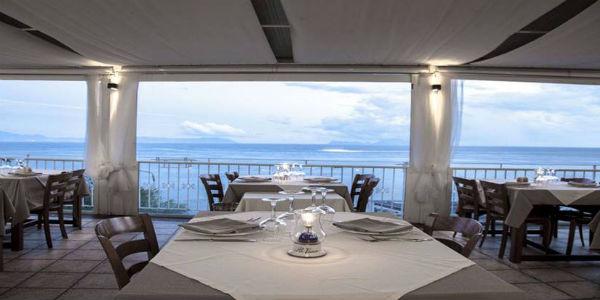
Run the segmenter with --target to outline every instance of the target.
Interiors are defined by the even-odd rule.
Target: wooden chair
[[[150,216],[146,214],[142,214],[138,216],[117,217],[100,221],[95,228],[96,234],[108,258],[117,281],[119,289],[123,288],[128,283],[133,275],[142,270],[153,257],[159,252],[159,248],[154,228]],[[144,234],[144,239],[138,239],[124,242],[115,247],[110,239],[118,234],[133,233],[138,232]],[[132,254],[146,252],[148,256],[148,261],[139,262],[134,264],[127,268],[123,262],[124,258]]]
[[[585,246],[583,234],[583,225],[589,224],[597,211],[597,208],[582,206],[583,207],[572,206],[568,207],[558,206],[553,210],[552,221],[553,230],[552,230],[554,237],[558,237],[558,221],[565,221],[569,223],[569,240],[571,243],[567,245],[567,252],[572,251],[574,233],[575,229],[579,228],[579,235],[582,246]],[[563,182],[594,183],[593,180],[586,178],[561,178],[562,183]],[[591,243],[592,234],[590,234],[589,242]]]
[[[223,187],[219,174],[205,174],[200,176],[200,178],[205,188],[207,195],[208,202],[210,211],[234,211],[238,203],[224,203],[223,200],[224,196]]]
[[[483,229],[482,225],[476,220],[468,218],[452,216],[441,216],[436,213],[433,213],[429,215],[434,218],[430,226],[426,226],[425,231],[427,234],[434,236],[435,231],[440,231],[453,232],[453,235],[443,236],[435,236],[436,239],[455,251],[468,258],[478,241],[481,237]],[[459,237],[456,233],[460,233]]]
[[[231,172],[226,172],[225,175],[230,183],[231,182],[232,182],[239,177],[239,172],[235,171]]]
[[[365,212],[366,210],[369,199],[373,193],[375,188],[378,184],[380,180],[379,178],[375,177],[371,177],[366,179],[361,188],[360,191],[356,207],[353,209],[357,212]]]
[[[80,193],[80,188],[84,178],[85,169],[81,169],[70,172],[71,176],[68,181],[65,192],[65,196],[63,200],[63,205],[72,205],[72,216],[73,226],[82,229],[81,218],[81,206],[82,196]]]
[[[491,224],[499,220],[503,221],[502,238],[498,257],[503,258],[505,252],[507,240],[510,233],[510,227],[504,223],[507,215],[510,210],[510,205],[508,191],[505,184],[501,184],[485,181],[479,181],[484,191],[487,214],[485,226],[479,247],[481,247],[491,226]],[[544,247],[548,247],[551,241],[551,222],[550,217],[542,214],[537,215],[535,210],[525,219],[525,224],[536,224],[541,226],[541,230],[543,237],[543,243]]]
[[[479,220],[481,215],[485,214],[485,207],[483,201],[480,196],[478,185],[476,180],[467,179],[458,177],[453,177],[453,181],[456,187],[458,198],[457,215],[464,217],[470,217]]]
[[[360,194],[362,186],[365,184],[367,180],[374,177],[374,175],[370,174],[356,174],[354,177],[352,185],[350,191],[350,197],[352,201],[353,204],[358,199],[356,199]]]
[[[45,189],[42,204],[41,206],[34,207],[30,209],[30,213],[38,215],[38,227],[43,224],[44,231],[48,248],[53,248],[50,228],[50,211],[57,211],[58,220],[62,237],[66,240],[68,237],[64,222],[63,202],[65,193],[70,191],[69,182],[73,174],[69,173],[62,173],[55,175],[50,175],[45,185]]]

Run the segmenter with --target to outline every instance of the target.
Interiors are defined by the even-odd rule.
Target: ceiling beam
[[[294,63],[291,36],[291,29],[286,15],[280,0],[251,0],[253,7],[266,38],[275,57],[279,63]]]

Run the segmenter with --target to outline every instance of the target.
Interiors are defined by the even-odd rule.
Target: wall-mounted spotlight
[[[441,91],[442,87],[441,84],[434,84],[430,86],[432,87],[431,88],[434,93],[439,93],[437,92]]]
[[[118,90],[119,87],[117,83],[114,83],[110,82],[107,84],[107,88],[114,91]]]

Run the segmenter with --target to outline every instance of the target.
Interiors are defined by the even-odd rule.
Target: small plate
[[[525,186],[529,186],[532,184],[529,182],[505,182],[506,186],[518,186],[516,187],[522,186],[520,187]]]
[[[568,185],[576,187],[585,188],[596,188],[598,187],[597,183],[590,183],[572,182],[568,182]]]
[[[337,178],[331,177],[325,177],[318,176],[314,177],[304,177],[304,181],[306,181],[312,183],[330,183],[338,181]]]
[[[271,178],[270,177],[254,176],[241,176],[237,178],[240,179],[238,180],[245,182],[266,182],[271,180]]]

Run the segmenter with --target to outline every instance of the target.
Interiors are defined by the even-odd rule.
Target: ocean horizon
[[[409,147],[405,145],[365,145],[341,144],[257,144],[235,143],[147,143],[141,142],[137,148],[138,160],[189,160],[223,162],[275,163],[284,161],[317,164],[332,164],[339,163],[377,165],[383,164],[398,165],[407,163],[409,159]],[[600,164],[600,148],[555,147],[459,146],[454,152],[451,164],[458,165],[462,164],[505,165],[556,167],[589,167]],[[39,158],[83,159],[85,151],[85,144],[78,142],[0,142],[0,157],[24,158],[27,156]]]

